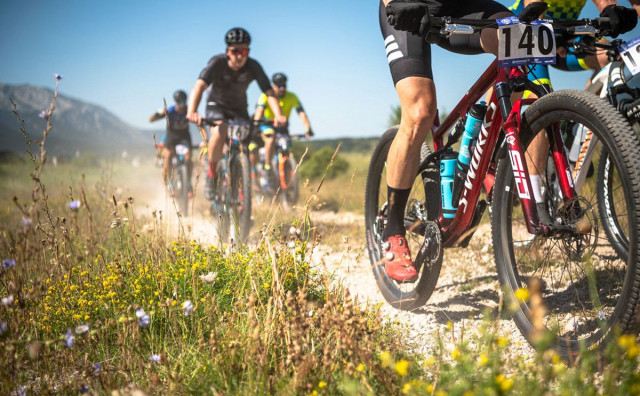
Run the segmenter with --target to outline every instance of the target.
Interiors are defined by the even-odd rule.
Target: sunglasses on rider
[[[237,56],[246,56],[249,54],[249,50],[248,48],[244,49],[234,48],[229,48],[229,51],[233,54]]]
[[[277,87],[281,89],[286,88],[286,84],[280,84],[276,85]]]

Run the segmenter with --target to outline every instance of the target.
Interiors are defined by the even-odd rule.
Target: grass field
[[[0,271],[0,394],[132,394],[132,389],[144,394],[354,394],[494,395],[599,394],[640,394],[639,348],[634,337],[623,336],[610,345],[603,356],[585,350],[580,359],[566,363],[541,343],[534,359],[506,359],[509,340],[496,334],[494,318],[487,314],[485,325],[477,334],[455,334],[460,341],[452,351],[440,346],[426,355],[414,354],[399,325],[382,319],[376,306],[361,307],[326,273],[309,265],[309,252],[317,242],[289,241],[276,237],[273,207],[257,208],[256,217],[263,216],[267,231],[250,245],[234,250],[190,238],[188,233],[167,232],[170,208],[161,213],[148,203],[165,200],[159,170],[146,160],[136,167],[129,160],[82,157],[56,166],[38,159],[0,163],[0,254],[3,261]],[[310,180],[303,189],[301,205],[281,216],[303,216],[312,209],[362,213],[363,189],[368,159],[366,154],[343,154],[349,163],[347,171],[331,180]],[[360,230],[325,230],[321,243],[331,244],[344,234]],[[196,197],[196,213],[204,213],[207,204]],[[441,338],[454,337],[452,329]]]

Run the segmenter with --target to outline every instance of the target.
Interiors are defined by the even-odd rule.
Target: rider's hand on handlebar
[[[314,136],[314,132],[310,129],[305,133],[305,138],[308,139]]]
[[[273,126],[277,128],[278,127],[286,126],[287,124],[287,117],[283,116],[285,115],[281,115],[279,116],[275,116],[273,120]]]
[[[612,4],[605,7],[599,16],[609,18],[611,28],[610,36],[614,38],[618,36],[619,34],[627,32],[633,29],[636,25],[638,21],[638,15],[634,9],[624,7]]]
[[[389,2],[386,8],[386,12],[389,24],[398,30],[406,31],[423,36],[428,32],[429,25],[428,20],[429,16],[428,11],[428,6],[422,2],[420,2],[413,0],[394,0]]]
[[[202,118],[200,114],[196,112],[192,112],[194,113],[187,113],[186,117],[188,120],[189,121],[198,125],[201,125],[202,121]]]

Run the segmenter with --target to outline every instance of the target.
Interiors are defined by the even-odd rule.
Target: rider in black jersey
[[[191,148],[191,138],[189,130],[189,122],[186,117],[187,111],[186,103],[187,99],[187,94],[182,90],[177,90],[174,94],[175,105],[171,106],[166,109],[161,109],[150,116],[149,121],[152,122],[165,118],[167,119],[166,134],[162,141],[163,149],[162,153],[163,159],[163,177],[169,184],[168,173],[168,167],[171,156],[175,154],[175,148],[177,144],[183,144]],[[189,184],[189,195],[192,194],[191,180],[192,166],[190,152],[185,155],[185,160],[187,164]],[[169,191],[172,192],[172,186],[168,185]]]
[[[269,79],[259,63],[252,58],[248,57],[251,39],[249,33],[241,28],[232,28],[226,33],[225,40],[227,47],[226,52],[212,57],[201,73],[192,89],[187,112],[187,120],[201,125],[202,119],[197,109],[204,91],[211,86],[207,102],[205,116],[209,120],[235,119],[250,120],[247,110],[247,98],[246,91],[250,83],[256,80],[261,89],[268,97],[269,103],[275,114],[274,123],[277,127],[286,124],[286,119],[283,115],[270,84]],[[222,128],[218,125],[210,128],[210,136],[208,148],[209,164],[208,178],[205,187],[205,195],[207,199],[213,199],[214,191],[213,177],[216,173],[215,168],[218,161],[222,156],[225,139],[227,133],[226,128]]]

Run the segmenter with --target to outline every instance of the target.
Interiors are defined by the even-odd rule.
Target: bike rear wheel
[[[386,161],[390,146],[397,133],[397,128],[391,128],[383,134],[372,155],[368,171],[365,194],[365,221],[367,246],[374,276],[380,290],[384,297],[393,307],[404,310],[414,310],[423,306],[432,294],[437,282],[442,262],[442,254],[440,250],[437,259],[421,263],[417,262],[417,254],[425,239],[417,230],[423,225],[423,221],[434,221],[439,213],[440,199],[439,172],[436,164],[431,164],[422,169],[416,177],[405,211],[405,224],[412,224],[417,226],[412,230],[408,226],[407,233],[407,238],[412,257],[420,268],[418,281],[414,283],[399,283],[387,276],[385,269],[381,247],[383,230],[386,224],[387,191],[386,176]],[[429,154],[429,147],[423,143],[421,150],[421,161]]]
[[[543,175],[543,195],[553,222],[579,230],[578,224],[590,224],[591,228],[546,237],[541,234],[534,236],[528,233],[522,209],[516,191],[511,163],[508,155],[502,156],[497,170],[492,213],[492,228],[495,258],[499,277],[509,308],[513,310],[513,319],[524,336],[533,344],[541,340],[550,340],[552,346],[563,356],[567,357],[579,353],[582,347],[593,348],[607,341],[616,327],[623,331],[630,331],[635,328],[634,316],[640,294],[640,247],[638,243],[640,232],[640,167],[636,161],[640,156],[637,140],[620,114],[604,101],[588,93],[573,90],[553,92],[536,101],[523,113],[520,135],[525,151],[535,137],[549,128],[579,123],[592,130],[597,143],[592,160],[595,166],[609,157],[611,176],[619,186],[614,193],[617,204],[616,220],[625,230],[631,248],[627,257],[619,255],[602,228],[602,223],[612,220],[599,210],[598,200],[602,198],[596,178],[586,178],[576,198],[566,201],[555,199],[549,175],[556,171],[552,161],[546,161],[547,169],[538,172],[529,165],[529,172]],[[543,300],[540,305],[537,298],[527,298],[527,294],[519,290],[528,288]]]

